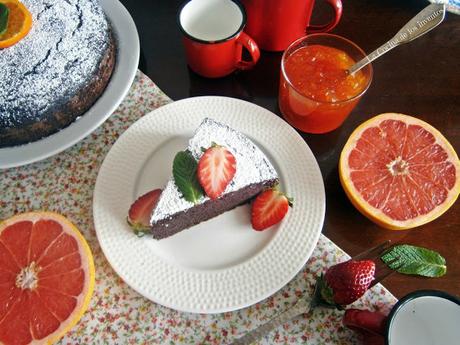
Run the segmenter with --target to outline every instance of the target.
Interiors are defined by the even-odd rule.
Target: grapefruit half
[[[17,215],[0,223],[0,344],[50,344],[56,341],[79,320],[88,306],[94,287],[95,272],[92,254],[88,245],[84,238],[73,224],[63,216],[50,212],[31,212]]]
[[[434,220],[446,211],[456,200],[460,191],[460,163],[455,150],[440,132],[422,120],[402,114],[386,113],[372,118],[362,124],[353,132],[342,150],[339,163],[339,174],[341,183],[349,199],[361,213],[382,227],[394,230],[399,230],[413,228]]]

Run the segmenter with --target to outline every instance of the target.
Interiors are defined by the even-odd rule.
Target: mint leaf
[[[9,9],[5,4],[1,3],[0,4],[0,36],[2,35],[6,32],[8,25],[9,13]]]
[[[187,201],[191,202],[196,204],[203,195],[203,191],[201,186],[198,181],[196,172],[197,168],[197,162],[193,156],[189,151],[181,151],[176,154],[173,163],[173,175],[175,183],[179,190]]]
[[[406,245],[397,245],[391,248],[380,257],[388,267],[400,273],[412,275],[418,275],[428,277],[439,277],[445,274],[447,269],[445,259],[437,252],[425,248],[404,244]]]

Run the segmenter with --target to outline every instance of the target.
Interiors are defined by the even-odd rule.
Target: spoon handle
[[[235,340],[232,345],[248,345],[253,343],[272,331],[272,330],[294,318],[302,314],[308,313],[310,310],[310,304],[304,299],[299,299],[299,301],[293,306],[275,317],[266,323],[259,327],[247,333],[242,337]]]
[[[421,11],[404,26],[398,32],[394,37],[371,53],[354,65],[348,70],[349,75],[358,71],[368,64],[392,49],[402,44],[407,43],[419,37],[428,32],[440,24],[444,20],[446,11],[445,4],[431,4]]]

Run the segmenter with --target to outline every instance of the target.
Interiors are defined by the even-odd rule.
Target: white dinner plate
[[[288,283],[302,268],[310,256],[321,233],[325,211],[325,195],[322,177],[317,163],[310,149],[301,137],[284,121],[269,111],[256,105],[233,98],[208,96],[184,99],[161,107],[146,115],[131,126],[115,143],[104,160],[98,175],[94,192],[93,211],[96,233],[102,249],[110,264],[123,280],[142,295],[155,302],[180,311],[204,313],[215,313],[236,310],[253,304],[271,295]],[[132,232],[126,221],[128,209],[136,198],[151,189],[164,187],[172,172],[172,161],[177,152],[186,148],[188,140],[205,117],[210,117],[246,134],[264,151],[278,171],[282,189],[294,199],[294,206],[280,223],[262,232],[253,231],[250,221],[250,207],[246,204],[163,240],[155,240],[149,235],[139,238]]]
[[[89,110],[77,120],[61,131],[39,140],[28,144],[6,148],[0,148],[0,168],[9,168],[24,165],[44,159],[60,152],[80,141],[101,125],[114,111],[125,97],[134,79],[137,69],[139,58],[139,38],[135,24],[129,13],[118,0],[99,0],[110,22],[117,42],[117,53],[116,64],[110,80],[103,94]]]

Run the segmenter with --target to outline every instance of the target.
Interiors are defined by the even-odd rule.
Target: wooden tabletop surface
[[[436,220],[418,228],[406,231],[392,231],[379,228],[358,212],[351,204],[344,193],[339,181],[337,166],[342,147],[354,128],[370,117],[385,112],[397,112],[415,116],[431,124],[443,133],[458,153],[460,148],[460,16],[448,13],[446,20],[437,28],[420,39],[395,49],[373,63],[374,78],[368,91],[342,127],[330,133],[319,135],[301,134],[312,150],[320,166],[325,183],[327,207],[323,233],[352,256],[387,239],[431,248],[442,254],[447,259],[447,274],[440,278],[421,278],[395,274],[384,280],[384,284],[398,299],[412,291],[422,289],[438,289],[460,296],[460,242],[460,202],[456,202],[446,213]],[[174,100],[203,95],[218,95],[238,98],[260,105],[281,117],[277,102],[281,53],[263,52],[260,61],[253,70],[234,74],[224,78],[212,80],[197,76],[187,68],[181,40],[181,34],[176,23],[176,14],[183,1],[122,0],[136,23],[140,38],[141,50],[140,69],[150,77],[164,92]],[[429,3],[422,0],[343,0],[343,19],[332,32],[350,39],[368,53],[387,41],[409,20]],[[315,21],[320,21],[331,14],[323,1],[317,1],[313,16]]]

